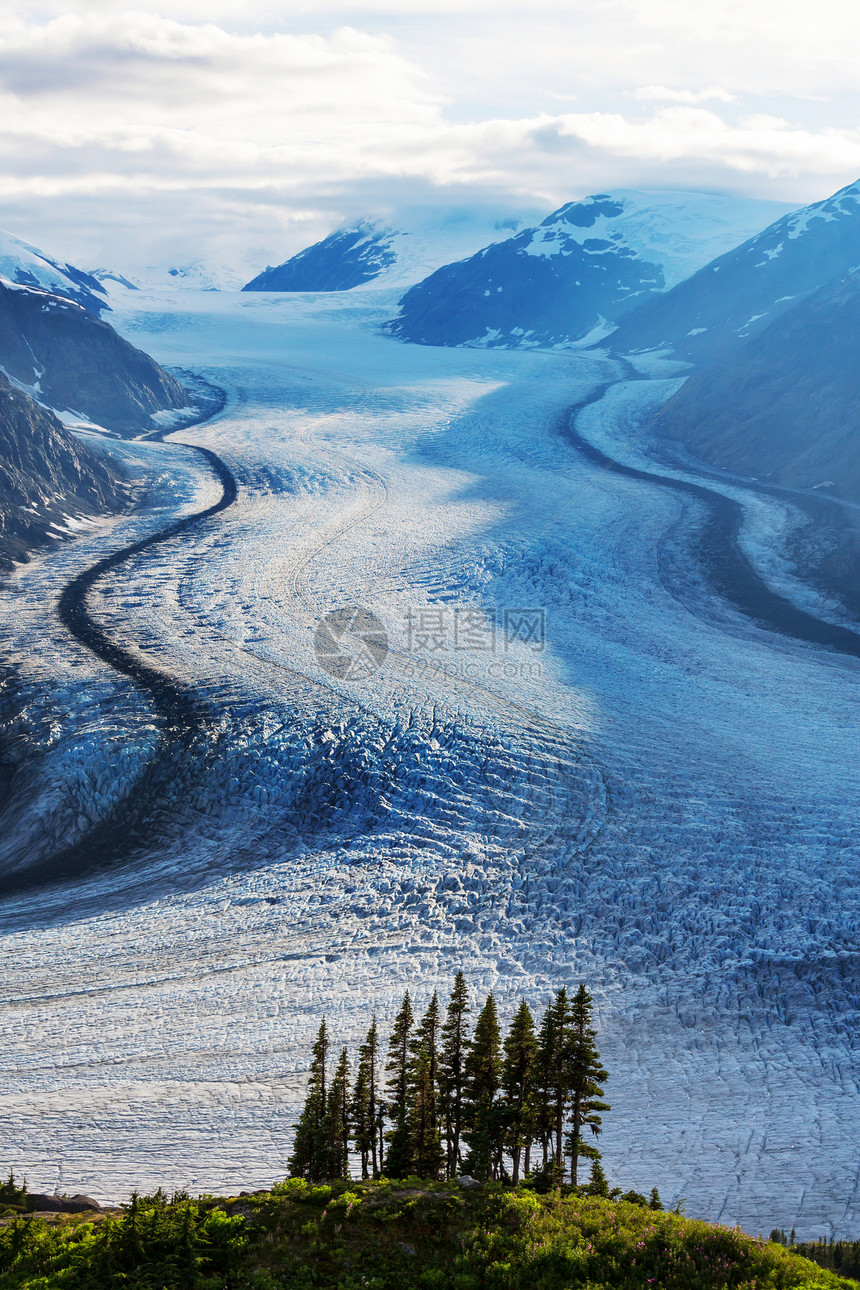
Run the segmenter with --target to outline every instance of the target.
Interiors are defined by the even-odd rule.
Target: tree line
[[[787,1237],[785,1230],[781,1228],[771,1231],[769,1239],[789,1248],[794,1252],[826,1269],[831,1270],[844,1277],[856,1279],[860,1278],[860,1241],[835,1240],[831,1237],[807,1242],[796,1242],[794,1228]]]
[[[457,972],[444,1017],[436,991],[420,1019],[416,1019],[410,994],[406,992],[384,1049],[375,1016],[360,1048],[354,1079],[345,1047],[334,1061],[328,1027],[324,1018],[314,1043],[306,1100],[296,1127],[289,1174],[321,1182],[350,1176],[350,1155],[360,1160],[361,1178],[418,1176],[430,1180],[467,1174],[479,1180],[521,1181],[527,1175],[554,1184],[578,1184],[581,1161],[592,1161],[592,1186],[607,1192],[596,1141],[601,1131],[602,1113],[609,1110],[602,1087],[608,1077],[598,1053],[591,996],[582,983],[572,997],[561,987],[546,1008],[538,1026],[528,1004],[523,1000],[503,1038],[493,993],[488,995],[470,1029],[471,1006],[464,973]]]

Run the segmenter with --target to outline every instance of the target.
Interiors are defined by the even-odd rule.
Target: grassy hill
[[[0,1290],[316,1290],[608,1290],[806,1290],[858,1286],[776,1245],[743,1233],[628,1202],[554,1193],[543,1195],[491,1185],[465,1192],[458,1183],[394,1182],[347,1182],[317,1187],[292,1179],[267,1192],[225,1199],[156,1196],[137,1199],[118,1216],[41,1218],[9,1217],[0,1229]]]

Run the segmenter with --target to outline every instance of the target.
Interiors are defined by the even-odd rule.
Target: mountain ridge
[[[715,249],[728,249],[773,211],[771,204],[695,193],[619,190],[567,202],[536,225],[517,232],[504,242],[490,244],[465,260],[444,266],[405,293],[399,304],[399,314],[389,322],[390,331],[402,339],[425,344],[511,346],[584,343],[607,336],[627,313],[663,292],[712,257]]]
[[[680,440],[706,459],[732,471],[797,489],[825,488],[848,500],[860,501],[860,301],[860,276],[858,272],[826,284],[777,316],[755,335],[740,339],[712,363],[693,373],[662,414],[658,423],[661,433]]]
[[[0,230],[0,276],[16,284],[46,290],[74,301],[98,316],[101,311],[110,309],[106,290],[96,275],[51,257],[37,247],[10,233]]]
[[[53,410],[68,410],[114,430],[132,431],[148,427],[152,413],[186,407],[189,401],[180,384],[144,352],[135,348],[112,328],[76,302],[39,289],[13,284],[0,278],[0,363],[7,376]]]
[[[650,350],[668,350],[678,357],[702,363],[727,351],[737,340],[756,335],[798,300],[860,265],[860,181],[846,186],[830,197],[788,213],[670,289],[663,297],[646,302],[621,322],[608,345],[617,352],[632,353]]]
[[[455,209],[446,211],[408,210],[384,217],[368,217],[340,228],[276,266],[270,266],[244,285],[243,291],[338,291],[364,287],[408,287],[443,265],[475,253],[490,242],[506,240],[535,216],[534,210],[491,213]]]
[[[70,537],[83,520],[110,513],[127,505],[129,498],[126,482],[120,472],[104,463],[63,426],[57,416],[34,401],[30,396],[15,387],[6,375],[0,372],[0,570],[8,571],[53,537]]]

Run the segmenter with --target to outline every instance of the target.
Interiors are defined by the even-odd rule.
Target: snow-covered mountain
[[[844,188],[831,197],[785,215],[765,229],[714,260],[660,298],[649,301],[626,318],[612,338],[612,346],[622,352],[668,348],[681,357],[703,360],[727,350],[739,339],[758,334],[794,302],[860,265],[860,182]]]
[[[41,288],[77,302],[96,314],[109,307],[105,288],[96,276],[53,258],[34,246],[0,229],[0,276],[18,284]]]
[[[144,352],[132,346],[111,327],[78,304],[60,296],[0,279],[0,355],[5,374],[49,408],[71,411],[108,428],[126,431],[146,428],[154,412],[185,407],[190,401],[179,383]]]
[[[682,440],[702,456],[736,472],[802,488],[824,488],[860,502],[860,274],[850,274],[793,304],[757,335],[737,342],[725,355],[694,375],[667,407],[656,425],[665,433]]]
[[[495,345],[565,343],[580,340],[599,328],[605,334],[628,310],[677,283],[721,251],[733,246],[786,207],[767,202],[696,193],[620,191],[565,204],[543,221],[458,263],[448,264],[406,293],[390,329],[405,339],[430,344],[476,344]]]
[[[110,299],[120,308],[129,303],[127,292],[132,291],[160,291],[167,287],[207,292],[240,290],[252,268],[240,251],[234,261],[229,261],[220,256],[207,257],[184,263],[165,261],[159,264],[140,265],[130,268],[126,274],[113,269],[101,268],[92,270],[92,275],[101,282]]]
[[[101,268],[92,270],[92,276],[96,278],[102,284],[109,284],[109,286],[117,285],[127,290],[139,290],[138,286],[128,278],[121,274],[113,270],[105,268]]]
[[[152,269],[144,272],[143,276],[146,286],[158,283],[166,283],[180,287],[206,291],[237,290],[241,287],[245,279],[245,272],[234,264],[206,258],[183,264],[172,264],[162,270]]]
[[[395,230],[361,223],[357,228],[338,231],[300,252],[281,265],[267,268],[244,286],[242,291],[330,291],[350,289],[376,279],[397,261],[391,245],[396,235]]]
[[[381,288],[400,288],[414,284],[446,263],[469,256],[490,242],[505,241],[535,217],[532,210],[493,216],[481,212],[454,209],[446,211],[399,212],[394,222],[372,218],[338,230],[275,267],[269,267],[242,287],[246,291],[340,291],[368,285]]]

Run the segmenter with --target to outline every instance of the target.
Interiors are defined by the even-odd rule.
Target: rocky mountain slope
[[[69,535],[81,519],[114,510],[127,501],[122,479],[66,430],[57,417],[18,389],[0,372],[0,570],[8,570],[15,561],[27,559],[27,553],[53,536]]]
[[[660,429],[688,445],[705,458],[735,472],[805,489],[823,487],[860,502],[860,275],[850,274],[806,297],[765,326],[758,335],[737,342],[722,357],[691,377],[660,418]]]
[[[734,245],[772,216],[775,204],[692,193],[645,193],[625,190],[568,203],[541,222],[459,263],[448,264],[406,293],[390,329],[405,340],[438,345],[476,344],[493,345],[567,343],[580,340],[599,328],[603,335],[634,307],[660,294],[720,252]]]
[[[834,196],[786,215],[734,249],[714,260],[659,298],[650,299],[623,321],[610,342],[619,353],[668,348],[680,357],[702,362],[726,352],[740,339],[760,334],[772,321],[798,300],[860,265],[860,182],[840,190]]]
[[[53,258],[34,246],[0,229],[0,276],[17,284],[40,288],[75,301],[96,314],[110,308],[104,286],[96,276]]]
[[[146,428],[154,412],[185,407],[190,400],[177,381],[146,354],[132,346],[108,325],[74,302],[35,288],[17,286],[0,280],[0,367],[14,381],[26,387],[41,402],[60,410],[68,410],[113,430],[130,431]]]

